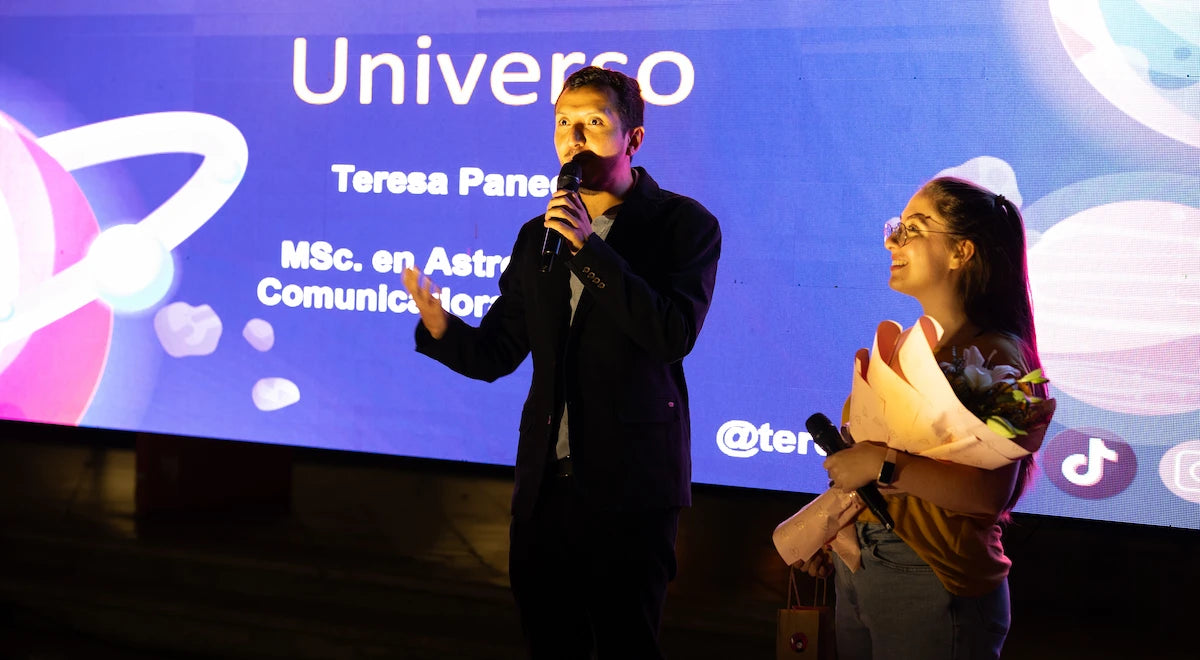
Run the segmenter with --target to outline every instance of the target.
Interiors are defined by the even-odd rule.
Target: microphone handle
[[[545,234],[542,246],[540,272],[549,273],[552,269],[557,254],[561,251],[564,237],[553,229],[547,228]],[[563,164],[557,179],[557,188],[574,192],[578,192],[581,183],[582,173],[582,167],[578,160],[574,159]]]
[[[855,490],[859,496],[866,504],[871,512],[878,518],[888,531],[894,530],[894,521],[888,512],[887,507],[882,495],[874,484],[867,484]]]
[[[560,251],[563,238],[561,234],[547,227],[541,252],[541,261],[540,272],[546,273],[551,272],[556,255]]]
[[[849,447],[830,420],[823,413],[815,413],[806,420],[806,428],[812,436],[814,441],[828,456]],[[885,500],[875,484],[867,484],[855,490],[869,509],[889,531],[894,530],[894,521],[888,512]]]

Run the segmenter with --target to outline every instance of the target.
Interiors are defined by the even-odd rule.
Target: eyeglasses
[[[936,234],[958,235],[958,232],[927,230],[929,229],[913,229],[914,233],[910,233],[909,229],[900,218],[894,218],[884,224],[883,231],[885,242],[890,239],[895,240],[898,246],[902,247],[908,243],[911,239],[925,233]]]

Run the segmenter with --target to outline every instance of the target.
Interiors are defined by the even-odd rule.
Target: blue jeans
[[[945,589],[930,567],[901,539],[881,525],[857,523],[857,531],[862,551],[862,566],[855,574],[836,557],[836,629],[839,660],[959,660],[998,659],[1010,624],[1009,596],[1007,580],[989,594],[974,598],[955,596]]]

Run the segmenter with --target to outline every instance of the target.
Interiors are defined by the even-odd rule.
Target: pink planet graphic
[[[13,303],[19,292],[33,290],[84,258],[87,246],[101,233],[87,200],[71,175],[41,147],[28,130],[0,112],[0,270],[0,326],[16,315]],[[76,425],[92,398],[107,357],[112,327],[112,310],[97,300],[77,308],[37,333],[11,341],[0,348],[0,416],[13,419]]]
[[[191,112],[166,112],[118,118],[38,138],[14,119],[0,111],[0,418],[75,425],[80,422],[95,394],[109,352],[114,312],[145,310],[162,300],[175,274],[170,252],[206,223],[230,197],[244,175],[248,155],[245,140],[236,127],[219,117]],[[138,223],[112,226],[102,230],[85,196],[69,171],[118,160],[164,153],[190,153],[204,156],[200,166],[184,186]]]
[[[1139,415],[1167,415],[1200,410],[1200,273],[1200,181],[1190,177],[1155,174],[1131,174],[1102,177],[1070,186],[1031,206],[1025,217],[1038,227],[1038,218],[1062,217],[1030,244],[1028,257],[1040,352],[1053,386],[1086,403],[1109,411]]]

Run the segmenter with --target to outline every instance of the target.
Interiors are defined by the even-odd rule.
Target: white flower
[[[1014,382],[1020,374],[1016,368],[1009,365],[1000,365],[990,368],[986,367],[986,362],[979,349],[975,346],[970,346],[964,352],[964,362],[963,375],[972,390],[977,391],[982,391],[987,389],[997,382],[1005,381]]]
[[[964,367],[963,374],[971,390],[978,391],[987,389],[991,384],[991,375],[990,370],[986,370],[980,367],[968,364]]]

